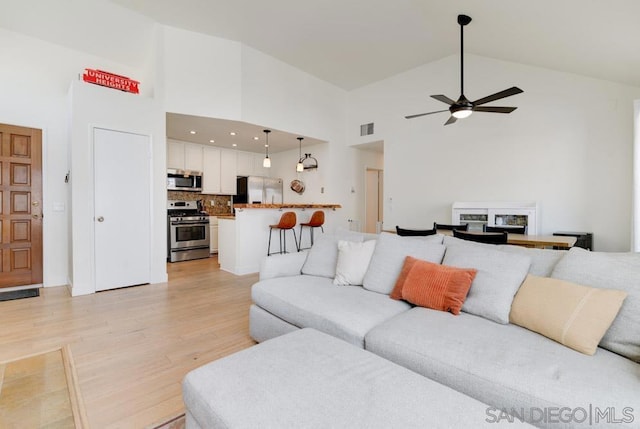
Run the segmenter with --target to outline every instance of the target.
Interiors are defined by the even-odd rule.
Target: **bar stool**
[[[295,231],[295,226],[297,221],[295,212],[284,212],[281,217],[278,224],[274,225],[269,225],[270,231],[269,230],[268,257],[272,254],[281,253],[287,253],[286,248],[286,230],[292,230],[294,235],[294,242],[298,251],[299,251],[299,248]],[[280,251],[272,253],[270,252],[271,234],[274,229],[277,229],[279,233],[280,243]]]
[[[313,213],[309,221],[305,223],[300,223],[300,241],[298,245],[298,249],[302,251],[302,240],[303,232],[302,227],[310,227],[310,234],[311,246],[313,246],[314,240],[314,228],[321,228],[322,232],[324,232],[323,227],[325,216],[324,211],[318,210]]]

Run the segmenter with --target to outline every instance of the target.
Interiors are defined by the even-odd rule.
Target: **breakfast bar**
[[[219,217],[219,261],[221,269],[237,275],[242,275],[259,272],[261,260],[267,255],[269,239],[269,225],[277,224],[284,212],[290,211],[296,213],[296,223],[295,230],[299,240],[300,223],[308,222],[314,211],[321,210],[325,213],[325,221],[323,227],[325,232],[332,232],[338,227],[337,210],[342,207],[337,204],[235,204],[235,216]],[[292,233],[285,231],[286,248],[288,252],[296,252],[296,245]],[[274,231],[271,244],[273,252],[279,250],[278,241],[278,232]],[[309,247],[309,232],[305,227],[303,242],[303,247]]]

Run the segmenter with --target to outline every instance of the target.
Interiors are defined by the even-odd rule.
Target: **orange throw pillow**
[[[403,299],[413,304],[423,307],[450,312],[455,315],[459,314],[477,272],[477,269],[464,269],[437,264],[413,258],[409,256],[405,258],[405,263],[390,297],[394,299]]]

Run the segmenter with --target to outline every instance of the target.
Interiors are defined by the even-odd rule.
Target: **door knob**
[[[98,223],[99,222],[103,222],[104,221],[104,217],[100,216],[97,218]]]
[[[38,219],[40,217],[36,214],[34,214],[31,216],[35,219]]]

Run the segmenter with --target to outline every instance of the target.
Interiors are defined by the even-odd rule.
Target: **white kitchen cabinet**
[[[269,177],[270,169],[263,167],[264,154],[260,153],[237,151],[237,176],[264,176]]]
[[[211,194],[236,195],[237,162],[235,150],[230,150],[209,146],[204,146],[202,158],[203,160],[203,194]]]
[[[221,154],[220,155],[221,149],[216,147],[206,146],[203,149],[203,154],[202,158],[203,162],[203,187],[202,194],[217,194],[221,193],[221,178],[220,174]]]
[[[203,145],[187,143],[185,143],[185,164],[184,169],[191,171],[203,171]]]
[[[167,140],[167,168],[195,171],[203,171],[203,145],[181,142],[182,141]]]
[[[221,149],[220,174],[220,193],[228,195],[237,195],[237,152],[234,150]]]
[[[218,253],[218,218],[214,216],[210,216],[210,253]]]
[[[186,143],[182,142],[167,140],[167,168],[176,169],[184,169],[185,161],[185,154],[184,149]]]
[[[255,170],[254,166],[255,162],[254,158],[254,153],[241,151],[237,151],[237,176],[250,176],[255,175]]]

